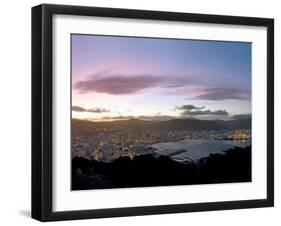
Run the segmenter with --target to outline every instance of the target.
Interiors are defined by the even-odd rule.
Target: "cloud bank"
[[[85,80],[76,82],[73,87],[81,94],[92,93],[103,93],[113,95],[128,95],[138,93],[151,88],[162,88],[166,89],[165,95],[174,95],[183,96],[189,99],[194,99],[218,101],[231,99],[238,100],[247,100],[251,98],[250,91],[240,88],[235,87],[227,81],[223,82],[219,80],[213,81],[215,80],[209,81],[200,79],[200,76],[185,76],[169,75],[145,74],[116,74],[111,71],[113,70],[106,70],[101,73],[96,73],[89,76]]]
[[[110,111],[108,109],[100,108],[94,108],[86,109],[82,107],[76,106],[72,106],[72,111],[80,112],[84,112],[97,113],[105,113]]]
[[[177,105],[176,110],[185,110],[189,111],[194,110],[200,110],[206,108],[204,106],[200,107],[197,107],[193,105],[181,105],[183,106],[178,106]]]
[[[214,111],[207,109],[203,106],[198,107],[193,105],[183,105],[181,106],[177,106],[176,109],[182,111],[180,114],[183,116],[201,116],[208,115],[223,116],[227,116],[229,115],[227,111],[225,110],[216,110]]]
[[[136,76],[113,76],[109,77],[92,79],[78,82],[75,85],[75,89],[78,89],[80,93],[89,93],[93,92],[104,93],[115,95],[119,95],[132,94],[141,91],[145,89],[154,87],[159,86],[164,83],[164,76],[138,75]]]
[[[194,96],[195,99],[208,100],[212,100],[216,101],[223,100],[231,99],[242,100],[250,99],[250,93],[244,90],[235,88],[228,87],[222,88],[224,87],[214,87],[212,88],[206,88],[201,90],[201,94]]]

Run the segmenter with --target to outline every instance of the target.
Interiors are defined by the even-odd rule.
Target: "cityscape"
[[[78,156],[99,161],[110,162],[120,157],[130,157],[132,160],[134,156],[145,154],[160,154],[155,147],[154,149],[151,145],[164,142],[174,142],[182,140],[229,140],[245,142],[251,139],[251,129],[219,130],[208,130],[196,131],[188,130],[163,132],[152,130],[134,131],[130,130],[126,131],[119,131],[112,128],[99,128],[90,130],[76,129],[74,124],[74,126],[72,137],[72,157]]]

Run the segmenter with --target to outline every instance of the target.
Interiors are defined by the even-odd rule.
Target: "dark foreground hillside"
[[[72,190],[79,190],[105,188],[137,187],[158,186],[178,185],[201,184],[220,183],[243,182],[251,182],[251,146],[244,148],[235,147],[222,154],[212,154],[205,158],[200,159],[198,163],[180,163],[164,156],[156,157],[150,154],[146,155],[137,156],[132,159],[125,157],[119,158],[110,163],[105,163],[78,157],[72,158]]]

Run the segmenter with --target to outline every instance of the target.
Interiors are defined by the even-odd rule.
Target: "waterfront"
[[[173,142],[167,142],[157,143],[150,146],[157,149],[155,152],[159,155],[163,155],[168,156],[173,159],[178,161],[191,160],[195,161],[208,156],[209,154],[220,153],[231,148],[236,146],[239,147],[245,147],[251,145],[251,139],[245,140],[227,140],[205,139],[186,139],[181,141]]]

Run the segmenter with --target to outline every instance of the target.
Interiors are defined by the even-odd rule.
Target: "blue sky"
[[[124,37],[85,35],[72,35],[72,106],[79,107],[73,109],[74,117],[96,120],[138,117],[162,118],[177,117],[218,118],[223,119],[238,114],[251,114],[251,43],[192,40]]]

